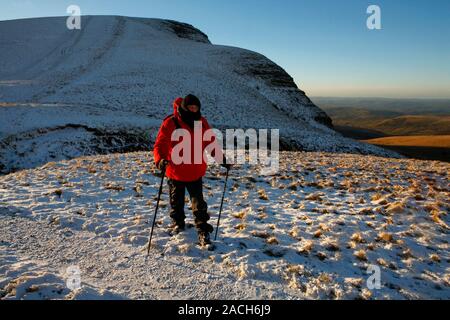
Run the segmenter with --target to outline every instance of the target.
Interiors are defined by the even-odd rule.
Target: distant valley
[[[413,158],[446,161],[450,161],[450,100],[438,99],[395,99],[373,98],[327,98],[315,97],[313,101],[332,118],[335,129],[345,136],[383,147]],[[416,136],[412,140],[410,136]]]

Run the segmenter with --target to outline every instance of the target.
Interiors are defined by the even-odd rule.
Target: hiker
[[[201,105],[200,100],[195,96],[190,94],[184,98],[178,98],[173,102],[174,113],[164,119],[155,142],[154,149],[154,158],[156,166],[163,171],[165,170],[168,181],[170,197],[170,216],[173,222],[169,227],[172,231],[172,233],[176,234],[185,230],[185,214],[184,210],[185,200],[185,189],[189,193],[199,241],[199,245],[207,245],[211,244],[210,235],[213,231],[213,227],[208,222],[210,217],[207,211],[207,204],[204,199],[202,189],[203,185],[202,178],[206,174],[207,165],[203,157],[205,149],[210,143],[215,143],[215,135],[209,142],[203,142],[203,133],[211,128],[206,119],[200,113]],[[172,141],[172,133],[177,129],[184,129],[188,130],[191,136],[191,153],[192,158],[190,163],[175,164],[172,160],[172,150],[180,141]],[[195,122],[202,125],[201,139],[202,137],[202,155],[201,163],[194,163],[194,126]],[[216,147],[211,155],[219,165],[220,164],[230,171],[231,165],[227,163],[222,148]]]

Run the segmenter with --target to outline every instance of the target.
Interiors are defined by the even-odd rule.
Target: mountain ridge
[[[263,55],[249,50],[212,44],[206,34],[191,25],[170,20],[125,17],[121,16],[82,16],[81,30],[67,30],[65,17],[40,18],[4,21],[0,23],[0,107],[0,172],[5,173],[36,166],[52,161],[93,154],[148,150],[154,140],[162,119],[172,112],[172,101],[177,97],[192,93],[200,97],[203,105],[203,112],[213,126],[221,130],[232,128],[280,129],[281,145],[293,150],[343,152],[399,157],[396,153],[345,138],[331,129],[331,119],[300,90],[286,71]]]

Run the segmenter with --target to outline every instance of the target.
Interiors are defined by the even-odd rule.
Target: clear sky
[[[129,0],[125,1],[103,0],[0,0],[0,20],[34,17],[66,15],[66,7],[71,4],[79,5],[83,14],[119,15],[145,17],[167,18],[189,23],[205,32],[213,43],[241,47],[262,53],[280,65],[293,76],[299,87],[311,96],[407,97],[450,98],[450,0],[444,0],[223,0]],[[366,27],[367,7],[372,4],[380,6],[382,30],[370,30]]]

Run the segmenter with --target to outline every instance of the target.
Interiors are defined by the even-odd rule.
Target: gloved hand
[[[167,166],[169,163],[170,162],[164,159],[162,161],[161,159],[157,165],[158,169],[162,171],[164,171],[164,170]]]

